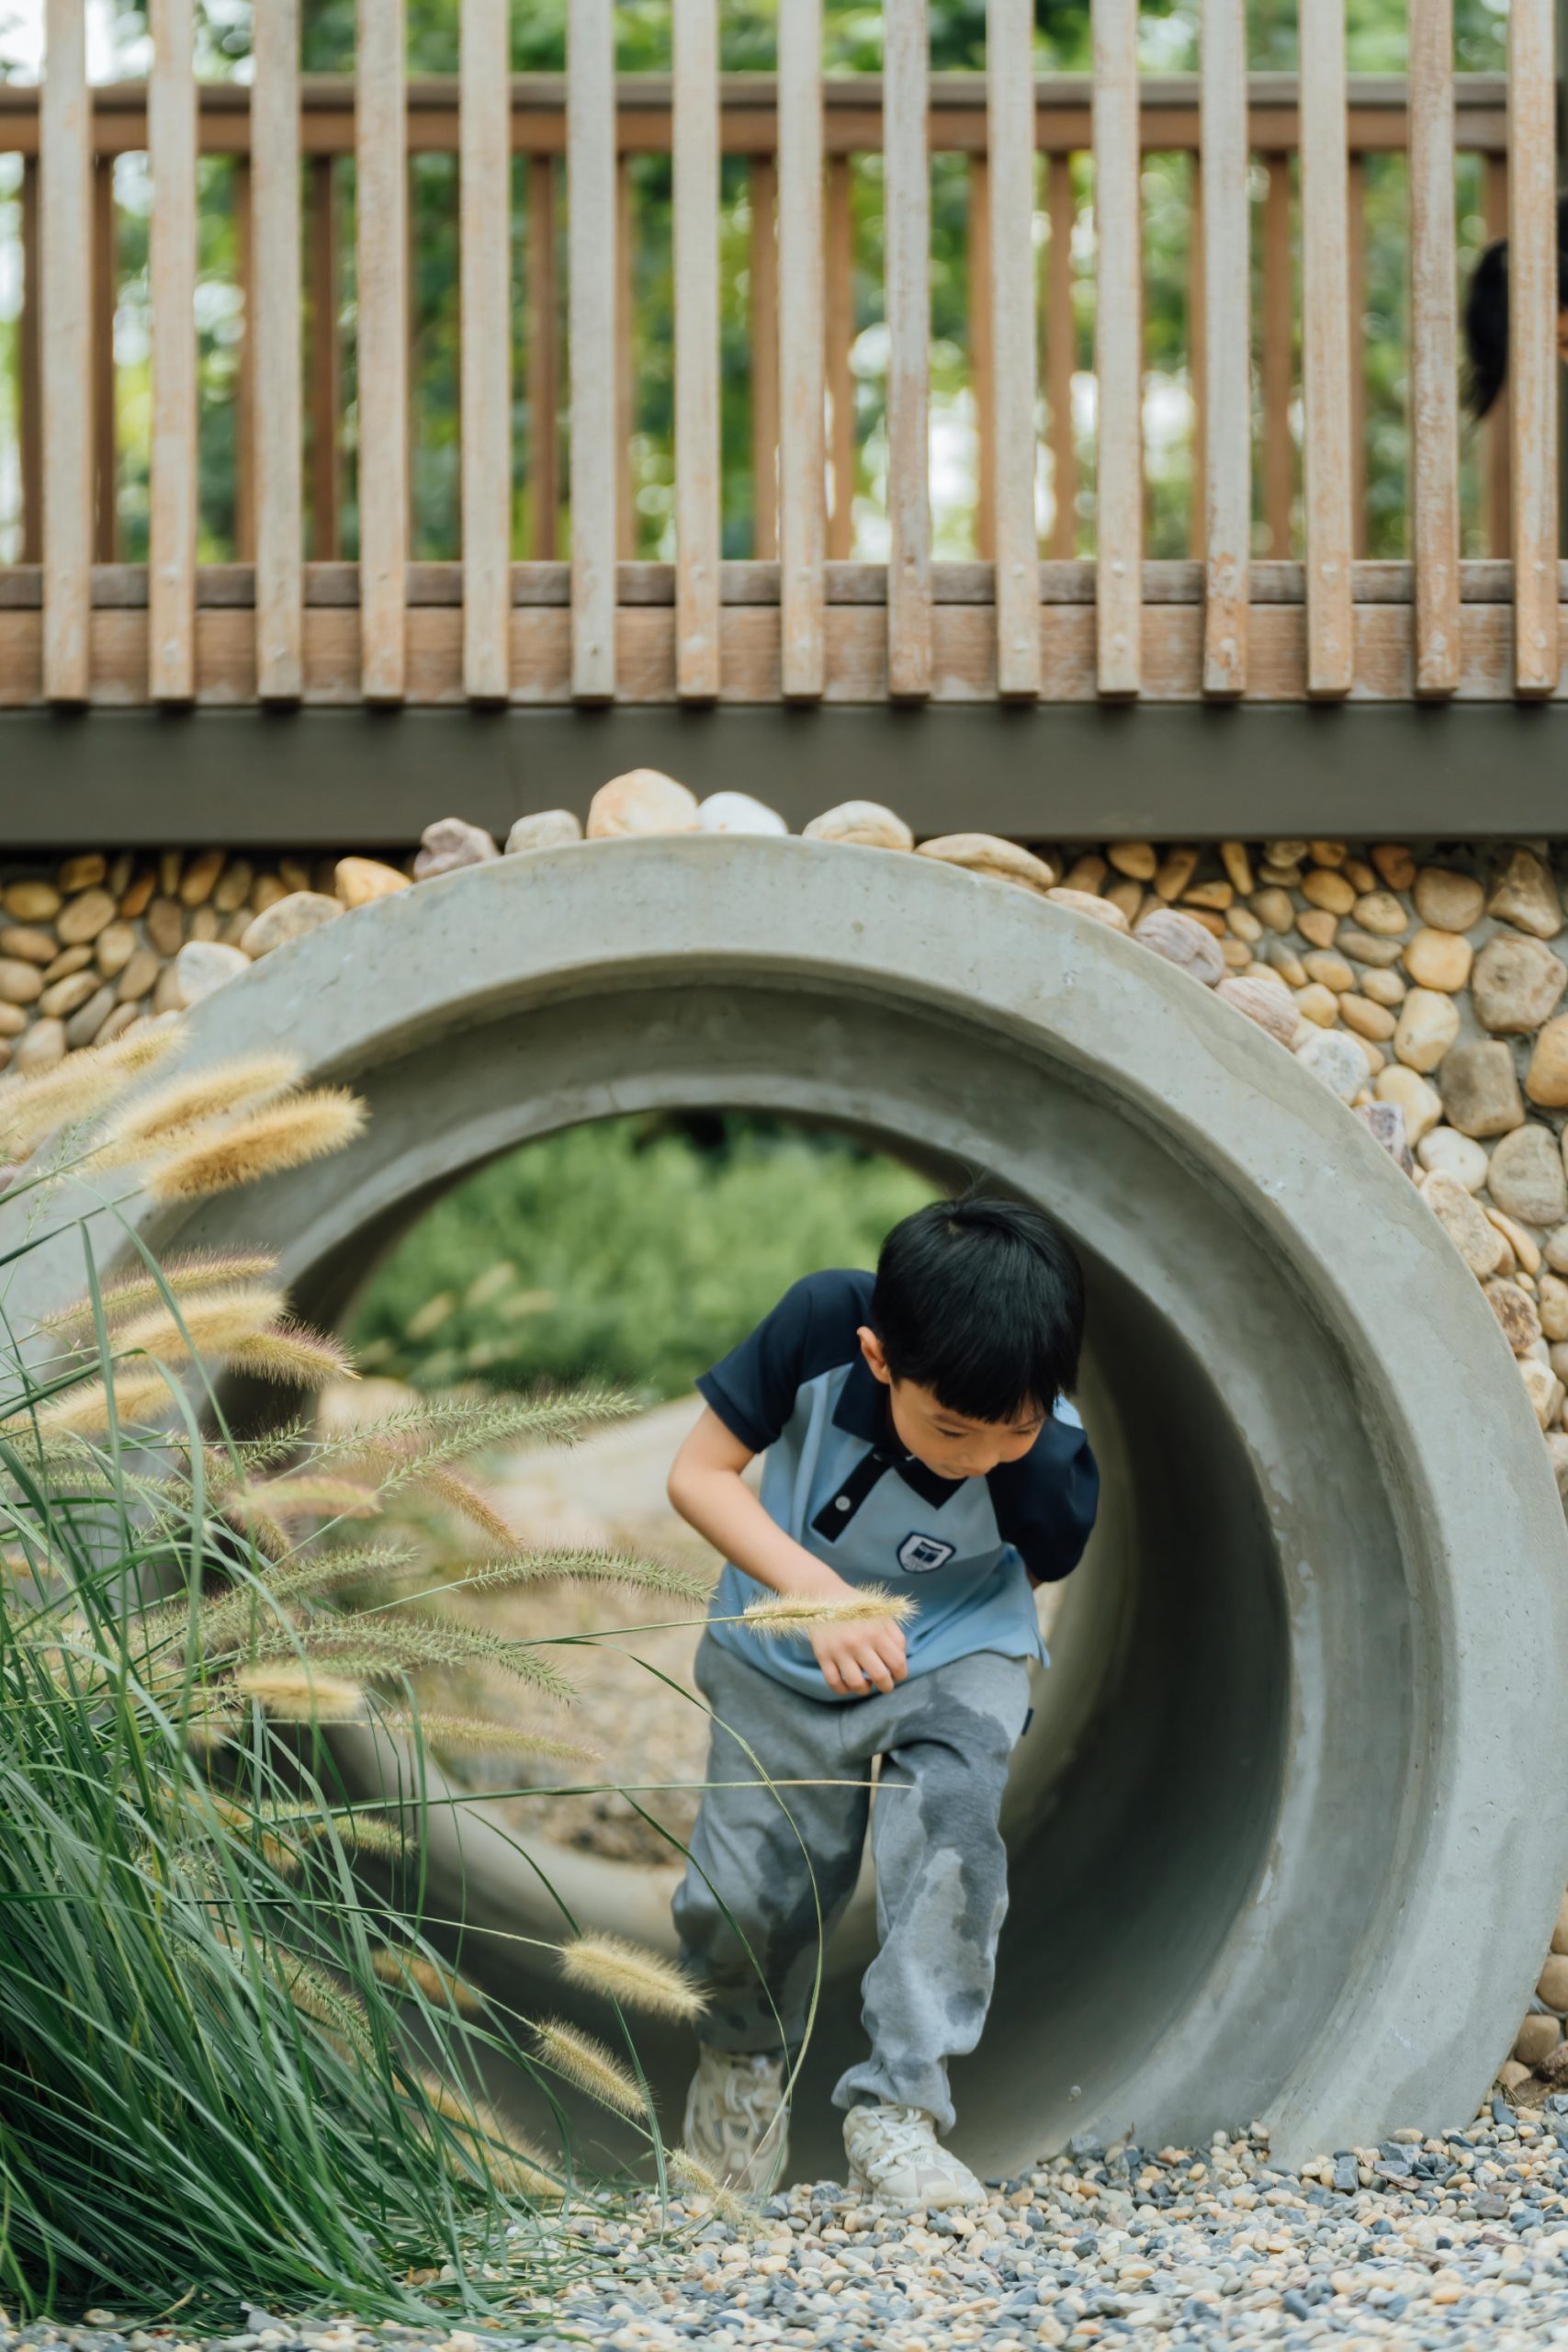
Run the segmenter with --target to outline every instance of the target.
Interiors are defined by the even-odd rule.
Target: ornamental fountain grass
[[[514,1643],[443,1613],[449,1596],[530,1578],[577,1577],[631,1583],[691,1607],[702,1588],[684,1572],[608,1553],[526,1549],[465,1465],[498,1442],[564,1440],[623,1408],[604,1391],[534,1399],[433,1399],[326,1438],[302,1424],[249,1440],[228,1430],[212,1382],[241,1371],[306,1394],[350,1370],[340,1345],[291,1319],[271,1261],[257,1252],[158,1262],[135,1241],[130,1272],[99,1279],[97,1237],[123,1245],[127,1200],[224,1190],[351,1141],[365,1115],[352,1096],[301,1089],[276,1056],[144,1084],[180,1034],[158,1028],[0,1089],[0,1149],[14,1164],[0,1214],[0,1276],[66,1224],[81,1234],[85,1281],[77,1304],[33,1331],[0,1330],[0,2296],[28,2316],[108,2302],[120,2312],[231,2314],[241,2301],[409,2315],[430,2306],[540,2315],[584,2257],[558,2224],[563,2203],[618,2192],[577,2181],[563,2113],[554,2148],[525,2146],[481,2095],[482,2062],[504,2054],[550,2093],[558,2078],[644,2126],[658,2181],[716,2188],[660,2138],[626,2012],[696,2013],[702,1992],[650,1952],[562,1929],[562,1973],[607,2000],[611,2039],[519,2011],[471,1984],[434,1939],[457,1925],[423,1910],[417,1836],[427,1758],[467,1749],[583,1758],[550,1719],[572,1690],[551,1643]],[[377,1727],[400,1759],[391,1803],[355,1801],[336,1771],[331,1731],[344,1722]],[[431,1673],[481,1665],[516,1694],[505,1715],[443,1707]],[[453,1568],[433,1533],[457,1513],[481,1548]]]

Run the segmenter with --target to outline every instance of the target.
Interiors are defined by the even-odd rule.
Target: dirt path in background
[[[664,1674],[687,1690],[700,1628],[685,1624],[615,1638],[615,1631],[682,1615],[683,1604],[610,1587],[585,1588],[563,1583],[488,1597],[483,1622],[513,1636],[606,1634],[611,1637],[558,1654],[581,1695],[558,1727],[598,1748],[601,1760],[590,1766],[469,1758],[464,1774],[475,1786],[612,1779],[624,1783],[696,1782],[705,1768],[706,1714],[658,1679]],[[486,1484],[497,1505],[530,1544],[569,1544],[632,1551],[716,1577],[721,1560],[670,1508],[664,1491],[670,1463],[701,1408],[694,1394],[567,1448],[520,1453],[491,1470]],[[518,1828],[613,1859],[668,1863],[680,1858],[624,1795],[610,1792],[587,1795],[543,1794],[506,1802]],[[637,1803],[682,1838],[695,1819],[697,1790],[639,1790]],[[516,1710],[516,1684],[486,1687],[485,1703]]]

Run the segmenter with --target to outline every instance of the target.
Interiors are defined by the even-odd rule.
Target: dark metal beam
[[[1308,834],[1433,839],[1568,833],[1568,703],[1532,705],[1184,705],[779,708],[723,706],[705,712],[659,707],[480,713],[466,709],[244,711],[0,713],[0,855],[77,847],[219,843],[242,848],[406,848],[435,817],[459,813],[502,835],[520,813],[558,805],[582,810],[607,777],[639,764],[666,769],[701,792],[741,787],[775,806],[794,829],[840,799],[870,797],[897,808],[920,834],[976,829],[1036,840]]]

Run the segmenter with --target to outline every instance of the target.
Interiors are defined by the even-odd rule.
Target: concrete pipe
[[[961,2147],[986,2172],[1017,2166],[1077,2130],[1179,2143],[1262,2117],[1287,2155],[1467,2119],[1511,2041],[1568,1875],[1568,1778],[1553,1704],[1568,1676],[1568,1540],[1541,1443],[1506,1346],[1478,1287],[1404,1178],[1337,1100],[1269,1038],[1155,954],[1031,894],[911,856],[811,842],[692,838],[581,845],[474,867],[383,900],[275,955],[197,1009],[189,1065],[276,1044],[368,1099],[368,1133],[344,1156],[189,1210],[146,1215],[155,1247],[268,1243],[307,1315],[339,1315],[378,1251],[440,1191],[494,1154],[570,1124],[659,1106],[747,1106],[847,1125],[942,1169],[980,1170],[1062,1219],[1091,1270],[1084,1408],[1106,1475],[1103,1522],[1066,1598],[1009,1803],[1013,1890],[994,2010],[980,2051],[956,2071]],[[436,1877],[482,1921],[558,1933],[526,1856],[475,1805],[432,1821]],[[839,1945],[799,2109],[799,2162],[836,2168],[823,2092],[857,2037],[854,1926]],[[629,1867],[556,1857],[580,1920],[665,1936],[661,1890]],[[23,1310],[79,1283],[75,1244],[26,1261]],[[649,2070],[674,2093],[690,2044],[647,2036]],[[519,2004],[561,2006],[551,1973],[536,1986],[516,1962]]]

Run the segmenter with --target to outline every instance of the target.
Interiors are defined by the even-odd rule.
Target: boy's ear
[[[857,1335],[864,1360],[874,1376],[883,1384],[891,1386],[892,1377],[880,1340],[874,1331],[868,1326],[858,1327]]]

